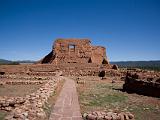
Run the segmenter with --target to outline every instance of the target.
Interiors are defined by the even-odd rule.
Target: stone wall
[[[85,76],[92,76],[97,75],[101,68],[105,69],[103,70],[111,69],[112,67],[109,63],[109,62],[106,55],[106,51],[105,47],[99,46],[93,46],[91,45],[91,41],[88,39],[58,39],[54,42],[53,46],[52,51],[46,56],[41,60],[36,63],[38,64],[28,65],[13,65],[7,66],[9,65],[4,65],[0,66],[0,72],[4,72],[6,74],[14,75],[14,74],[18,75],[22,75],[49,76],[55,76],[56,71],[62,71],[62,75],[69,75],[74,76],[72,75]]]
[[[54,42],[53,46],[52,51],[46,56],[41,60],[37,63],[41,63],[43,64],[47,63],[52,64],[57,64],[55,65],[66,63],[95,63],[99,65],[101,65],[103,60],[105,59],[107,62],[108,65],[109,63],[107,59],[106,52],[106,51],[105,47],[99,46],[93,46],[91,45],[91,41],[88,39],[58,39]]]
[[[125,81],[125,85],[124,83],[123,88],[126,91],[130,92],[134,92],[140,94],[149,96],[160,97],[160,77],[154,75],[150,75],[144,76],[144,73],[143,75],[139,75],[135,73],[127,73]],[[153,77],[154,76],[156,77]]]
[[[78,65],[74,63],[63,63],[58,65],[50,64],[45,64],[27,65],[8,65],[10,66],[2,65],[0,67],[0,71],[6,72],[5,73],[5,75],[12,75],[13,78],[15,74],[16,75],[20,75],[27,76],[27,77],[31,75],[37,76],[55,76],[56,72],[61,71],[62,71],[62,75],[68,76],[66,75],[76,76],[74,75],[81,76],[97,76],[99,71],[101,70],[101,68],[105,70],[109,70],[110,68],[110,66],[108,65],[104,66],[100,66],[96,64],[93,63],[91,64],[86,63],[82,64],[78,64]],[[0,76],[5,76],[3,75],[2,75]]]
[[[93,111],[95,112],[85,113],[83,115],[84,120],[135,120],[134,115],[129,112],[119,112],[119,113],[111,111],[105,112],[107,111]]]
[[[31,95],[26,95],[25,97],[9,98],[5,98],[7,97],[0,98],[0,105],[2,110],[11,111],[5,118],[5,120],[39,120],[43,120],[47,119],[46,117],[46,113],[45,113],[43,108],[48,99],[53,93],[54,92],[58,82],[64,78],[60,77],[56,76],[58,77],[52,77],[52,79],[48,80],[44,85],[35,92],[30,94]]]

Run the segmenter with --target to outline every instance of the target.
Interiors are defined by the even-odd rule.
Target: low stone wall
[[[52,64],[54,65],[48,64],[26,65],[12,65],[8,66],[4,65],[0,66],[0,70],[1,72],[5,72],[5,75],[22,75],[27,76],[25,75],[31,76],[29,75],[40,76],[55,76],[57,71],[62,71],[62,75],[73,76],[97,76],[100,69],[100,67],[104,69],[110,69],[110,68],[107,64],[107,66],[104,65],[100,66],[96,64],[88,64],[90,63],[85,64],[81,64],[75,63],[76,64],[69,63],[71,64],[63,64],[57,65],[59,66]]]
[[[2,81],[1,80],[0,85],[7,85],[5,84],[10,85],[37,85],[46,83],[46,81],[26,81],[22,80],[18,81],[16,80],[14,81]]]
[[[98,76],[99,71],[98,70],[94,70],[93,68],[89,69],[77,70],[72,69],[68,70],[63,70],[62,75],[67,76]]]
[[[83,116],[84,120],[135,120],[134,117],[134,115],[129,112],[119,112],[121,113],[113,112],[109,112],[95,111],[96,112],[87,113],[83,114]]]
[[[23,104],[25,102],[25,98],[23,97],[0,97],[0,110],[10,111],[14,109],[16,107]]]
[[[14,119],[23,120],[28,120],[26,119],[33,120],[44,120],[46,119],[46,115],[43,109],[43,107],[47,101],[48,99],[53,93],[57,85],[57,81],[58,82],[63,78],[61,77],[56,77],[55,79],[55,77],[50,80],[34,93],[30,94],[31,95],[26,95],[24,99],[25,101],[20,105],[15,107],[5,119],[8,120]]]
[[[32,80],[30,81],[37,80],[48,80],[52,77],[46,76],[37,76],[23,75],[14,75],[8,74],[10,75],[0,75],[0,78],[5,79],[5,78],[8,79],[12,79],[12,80],[16,79],[17,81],[17,79],[22,80]]]
[[[55,76],[57,74],[54,72],[28,72],[27,75],[42,76]]]
[[[152,81],[151,78],[140,79],[140,77],[136,74],[129,74],[126,76],[125,83],[123,86],[123,88],[125,91],[132,92],[133,92],[144,95],[156,97],[160,97],[160,83],[155,81],[159,80],[159,78],[153,78],[156,79]]]

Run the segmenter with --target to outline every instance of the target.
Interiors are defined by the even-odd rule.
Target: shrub
[[[118,66],[117,65],[113,65],[112,68],[112,69],[117,70],[118,70]]]
[[[0,75],[4,75],[6,73],[4,72],[0,72]]]
[[[102,80],[105,76],[105,71],[103,70],[101,71],[100,71],[98,76],[102,78]]]

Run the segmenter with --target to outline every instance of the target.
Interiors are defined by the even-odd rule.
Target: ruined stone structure
[[[127,72],[125,80],[125,84],[123,85],[123,89],[128,92],[135,93],[133,92],[140,94],[150,96],[159,97],[160,95],[160,77],[158,72],[157,74],[153,73],[146,72],[140,73],[133,72],[131,73],[132,72]]]
[[[93,46],[91,45],[91,41],[88,39],[58,39],[54,42],[53,46],[52,51],[46,56],[41,60],[37,63],[46,64],[53,64],[57,65],[62,64],[75,63],[79,63],[83,64],[88,63],[93,63],[99,65],[103,64],[102,63],[110,65],[107,59],[106,52],[106,51],[105,47],[99,46]]]
[[[106,55],[106,51],[105,47],[99,46],[92,46],[90,40],[88,39],[56,39],[54,43],[51,52],[42,59],[35,64],[31,65],[22,65],[16,66],[12,65],[8,66],[0,66],[0,71],[5,72],[5,74],[9,74],[32,75],[39,75],[46,76],[55,75],[56,70],[57,71],[61,71],[63,76],[98,76],[100,70],[108,70],[112,68],[112,65],[110,65]]]

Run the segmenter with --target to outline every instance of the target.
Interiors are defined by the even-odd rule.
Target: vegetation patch
[[[30,84],[31,85],[4,85],[0,86],[0,96],[4,96],[15,97],[22,97],[26,95],[30,94],[34,92],[42,86],[43,84],[38,85],[34,85]]]
[[[105,104],[116,103],[120,102],[124,102],[127,98],[126,96],[121,96],[117,94],[112,94],[114,95],[94,95],[96,96],[94,100],[93,98],[89,103],[89,105],[94,106],[104,106]]]
[[[64,80],[63,80],[58,83],[56,84],[58,84],[57,87],[53,93],[49,98],[48,100],[43,107],[44,110],[46,114],[48,119],[49,119],[51,113],[57,99],[57,98],[59,95],[64,83]]]
[[[0,120],[4,120],[4,119],[7,114],[7,112],[3,111],[0,110]]]
[[[160,118],[160,114],[159,116],[160,110],[159,109],[150,105],[134,105],[136,106],[129,107],[128,110],[134,114],[136,115],[135,118],[137,120],[159,120]]]
[[[128,111],[134,114],[136,120],[159,120],[160,118],[160,114],[159,116],[160,110],[160,103],[159,98],[148,97],[146,96],[134,94],[129,94],[125,92],[120,91],[123,85],[123,84],[122,80],[120,83],[120,81],[113,84],[110,82],[106,80],[101,80],[97,79],[97,81],[92,79],[92,78],[83,77],[79,79],[85,80],[85,85],[77,84],[77,86],[81,111],[82,114],[89,112],[96,111],[108,111],[112,110],[116,112],[116,111],[121,112],[126,112]]]

